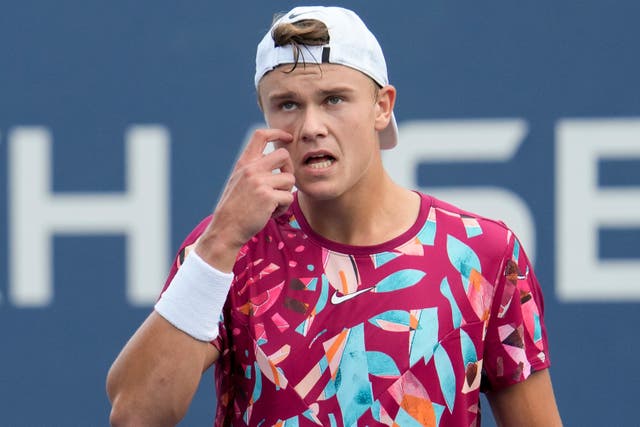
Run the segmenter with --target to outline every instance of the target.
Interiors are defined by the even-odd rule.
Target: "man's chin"
[[[336,188],[325,183],[313,183],[306,185],[304,184],[296,185],[297,189],[302,196],[310,200],[317,201],[330,201],[335,199],[340,195]]]

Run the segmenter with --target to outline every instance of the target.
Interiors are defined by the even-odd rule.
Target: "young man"
[[[283,426],[287,425],[356,426],[390,425],[471,426],[480,424],[479,391],[485,389],[499,425],[560,426],[548,371],[549,362],[542,296],[526,255],[514,235],[504,224],[468,213],[434,198],[397,186],[383,169],[380,150],[397,144],[397,130],[393,113],[396,90],[388,84],[385,61],[377,40],[353,12],[339,8],[299,7],[280,17],[258,46],[255,81],[259,103],[270,128],[257,131],[238,160],[215,211],[185,239],[156,308],[124,348],[109,373],[107,388],[113,407],[110,421],[115,425],[174,425],[184,416],[203,372],[215,363],[218,406],[215,425]],[[263,155],[267,142],[274,142],[276,150]]]

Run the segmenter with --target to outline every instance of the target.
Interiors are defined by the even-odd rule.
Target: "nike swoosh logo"
[[[304,12],[301,12],[296,14],[292,13],[288,16],[288,19],[294,19],[301,15],[308,14],[308,13],[312,13],[312,11],[308,11]]]
[[[341,295],[339,295],[337,291],[331,296],[331,300],[332,304],[336,305],[344,302],[354,298],[359,295],[370,291],[374,289],[376,287],[370,287],[352,293]]]

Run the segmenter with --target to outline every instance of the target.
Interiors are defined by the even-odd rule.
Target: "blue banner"
[[[162,286],[175,250],[189,231],[211,210],[247,135],[262,122],[253,85],[255,47],[270,24],[273,13],[291,8],[293,1],[253,2],[51,2],[30,0],[0,4],[0,348],[0,425],[106,425],[110,407],[105,392],[105,378],[111,362],[148,313]],[[401,144],[383,157],[394,179],[485,215],[504,220],[516,231],[534,262],[545,295],[545,318],[550,338],[553,380],[558,404],[566,426],[632,425],[637,416],[631,401],[640,378],[633,355],[640,353],[636,325],[640,319],[640,62],[638,52],[640,4],[630,0],[603,2],[589,0],[576,4],[548,1],[525,3],[343,1],[339,4],[355,9],[380,40],[387,59],[391,83],[399,90],[396,108]],[[216,404],[211,372],[205,376],[184,425],[211,425]]]

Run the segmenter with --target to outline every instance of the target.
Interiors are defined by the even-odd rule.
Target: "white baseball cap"
[[[293,23],[301,20],[314,19],[322,22],[326,25],[329,35],[329,44],[322,46],[304,46],[304,63],[328,63],[344,65],[357,70],[367,75],[382,87],[389,84],[386,64],[382,50],[377,40],[357,14],[350,10],[338,7],[310,6],[312,7],[297,7],[288,12],[275,21],[258,46],[256,56],[256,71],[254,81],[257,89],[260,80],[267,73],[280,65],[295,63],[294,50],[291,45],[283,46],[276,46],[272,37],[272,32],[274,28],[283,23]],[[395,116],[392,112],[392,116],[388,126],[380,132],[380,144],[382,149],[390,149],[396,146],[398,141],[398,131]]]

